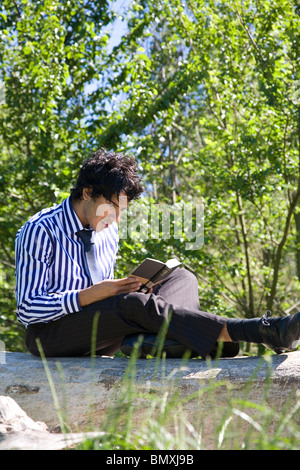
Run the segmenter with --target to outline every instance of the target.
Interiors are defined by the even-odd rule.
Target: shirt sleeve
[[[79,303],[79,290],[63,292],[48,292],[47,288],[49,283],[49,267],[53,257],[53,247],[52,242],[46,229],[41,224],[27,223],[17,235],[15,247],[16,261],[16,289],[17,311],[18,320],[26,325],[30,323],[47,322],[58,319],[67,314],[81,310]]]

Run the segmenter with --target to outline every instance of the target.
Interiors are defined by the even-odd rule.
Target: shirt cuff
[[[79,291],[68,291],[70,292],[65,292],[62,296],[62,309],[65,314],[74,313],[79,311],[82,310],[82,309],[79,302]]]

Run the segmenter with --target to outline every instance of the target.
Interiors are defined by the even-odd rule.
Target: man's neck
[[[83,207],[84,201],[82,200],[75,200],[71,198],[70,199],[71,205],[75,213],[79,219],[83,227],[88,228],[89,228],[89,224],[86,219],[84,215]]]

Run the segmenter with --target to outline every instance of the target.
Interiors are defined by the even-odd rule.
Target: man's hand
[[[79,294],[79,302],[81,307],[83,307],[90,304],[122,293],[129,293],[137,291],[141,287],[141,282],[136,278],[131,276],[126,278],[113,280],[105,280],[95,284],[94,285],[80,291]]]
[[[122,293],[128,293],[137,291],[141,287],[141,282],[137,278],[131,277],[121,279],[111,280],[102,281],[94,285],[98,287],[100,293],[106,298]]]

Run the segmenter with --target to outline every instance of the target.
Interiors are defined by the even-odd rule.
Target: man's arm
[[[121,293],[128,293],[137,291],[141,285],[137,278],[129,277],[128,278],[113,280],[108,280],[102,281],[87,288],[79,291],[79,303],[81,307],[83,307],[103,299],[117,295]]]
[[[26,324],[28,323],[45,322],[57,319],[69,313],[80,310],[78,295],[78,291],[69,291],[60,293],[48,292],[47,289],[49,278],[49,268],[53,255],[53,250],[52,243],[48,234],[44,227],[38,224],[30,223],[25,225],[21,232],[16,239],[16,288],[17,310],[18,317],[21,322]]]

